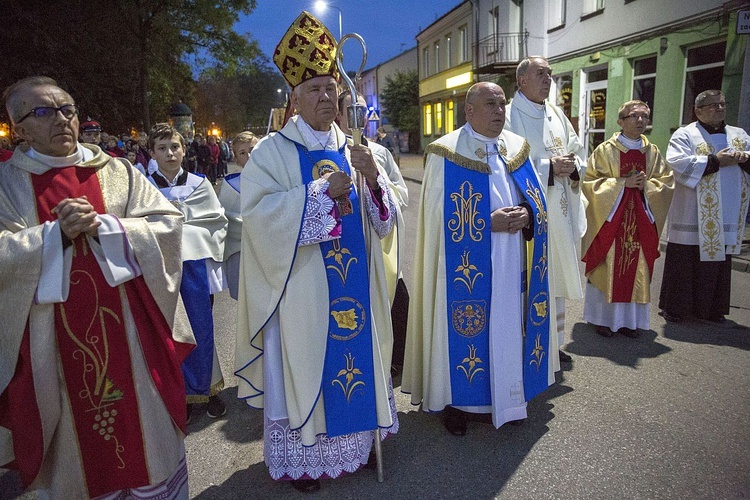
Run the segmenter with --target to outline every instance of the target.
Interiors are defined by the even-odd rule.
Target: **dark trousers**
[[[659,307],[673,316],[686,317],[694,317],[700,319],[717,319],[729,314],[731,287],[731,255],[727,255],[724,261],[712,262],[700,261],[699,246],[668,243],[665,260],[663,280],[660,294]]]

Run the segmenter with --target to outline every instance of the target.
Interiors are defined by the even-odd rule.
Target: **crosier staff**
[[[367,108],[358,102],[358,96],[355,84],[345,71],[343,64],[343,44],[350,39],[358,40],[362,48],[362,59],[361,64],[355,76],[355,80],[359,81],[367,59],[367,51],[364,39],[359,34],[352,33],[342,36],[337,46],[336,61],[340,74],[347,84],[351,95],[351,105],[347,106],[346,115],[348,126],[351,131],[354,145],[361,144],[363,132],[367,115]],[[377,482],[384,482],[382,449],[379,429],[375,429],[374,443],[377,465]],[[359,193],[363,193],[366,188],[364,176],[357,172],[356,178]],[[370,240],[370,227],[367,223],[367,236]],[[351,167],[352,175],[355,176],[355,169]]]

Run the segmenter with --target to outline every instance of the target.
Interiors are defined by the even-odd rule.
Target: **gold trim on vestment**
[[[431,143],[425,149],[423,163],[426,164],[426,159],[429,154],[434,154],[445,158],[460,167],[486,174],[490,174],[491,170],[486,161],[474,160],[461,155],[455,151],[444,145],[436,143]],[[530,151],[529,143],[524,140],[523,145],[517,154],[512,158],[508,159],[503,156],[506,166],[506,170],[510,173],[515,172],[528,158]]]

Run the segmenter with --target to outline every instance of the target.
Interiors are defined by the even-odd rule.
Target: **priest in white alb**
[[[507,129],[525,138],[531,147],[530,157],[546,189],[549,223],[549,270],[550,292],[555,300],[551,302],[551,333],[556,334],[555,349],[562,347],[565,337],[565,299],[579,299],[583,297],[579,267],[580,255],[580,241],[586,230],[584,199],[581,195],[580,182],[584,176],[585,166],[583,146],[571,124],[560,108],[549,100],[552,71],[547,61],[540,57],[529,57],[520,62],[516,71],[518,91],[507,109]],[[570,362],[572,358],[560,349],[556,361]]]
[[[260,139],[241,175],[241,198],[243,223],[236,351],[236,374],[239,379],[238,393],[250,406],[264,409],[264,456],[273,479],[290,481],[301,492],[320,489],[320,479],[353,472],[368,462],[373,440],[396,432],[398,427],[390,380],[392,332],[381,239],[393,230],[396,202],[384,172],[377,165],[371,150],[363,145],[348,145],[346,137],[334,122],[337,114],[336,43],[329,30],[315,17],[304,11],[293,23],[275,50],[274,61],[291,88],[290,103],[298,113],[278,132]]]

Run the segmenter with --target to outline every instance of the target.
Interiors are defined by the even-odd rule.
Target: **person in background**
[[[395,376],[400,374],[403,366],[409,303],[409,294],[401,272],[402,254],[401,238],[406,234],[401,210],[408,205],[408,190],[398,166],[390,151],[383,146],[375,142],[369,141],[362,135],[362,143],[370,148],[379,167],[385,171],[388,177],[389,185],[395,195],[398,202],[396,206],[396,224],[392,232],[381,240],[391,309],[391,314],[394,337],[391,374]],[[351,135],[347,118],[347,109],[351,104],[351,94],[348,89],[339,93],[338,106],[339,111],[336,122],[349,139]],[[361,105],[366,106],[364,98],[358,93],[358,101]]]
[[[530,57],[521,61],[516,70],[518,90],[507,111],[507,129],[525,138],[531,147],[530,157],[542,181],[546,186],[547,207],[549,220],[549,279],[551,296],[555,298],[551,303],[551,334],[558,353],[555,362],[569,362],[573,359],[561,349],[565,339],[565,299],[578,299],[583,297],[579,266],[580,256],[580,241],[586,230],[584,200],[581,195],[580,182],[584,176],[585,166],[583,147],[570,122],[559,107],[549,101],[552,71],[547,61],[540,57]]]
[[[208,164],[208,168],[206,175],[210,182],[215,185],[217,177],[220,153],[220,149],[217,143],[217,138],[210,134],[207,138],[207,146],[210,152],[210,159]]]
[[[114,135],[109,137],[107,141],[106,152],[112,156],[122,158],[126,157],[125,151],[119,147],[118,142],[118,138]]]
[[[503,89],[492,82],[476,83],[467,91],[465,109],[467,124],[428,145],[416,236],[412,297],[401,391],[411,395],[411,403],[431,412],[443,412],[444,424],[449,434],[465,436],[470,414],[490,414],[495,428],[507,423],[521,424],[527,416],[527,402],[555,382],[554,344],[550,339],[547,227],[544,188],[528,157],[530,148],[522,137],[504,130],[506,101]],[[526,241],[534,241],[528,254]]]
[[[217,418],[226,414],[226,406],[218,394],[225,386],[215,345],[213,311],[213,294],[226,288],[222,265],[227,227],[227,219],[211,185],[204,177],[184,171],[182,165],[186,144],[181,134],[170,125],[158,125],[149,134],[149,148],[151,156],[158,163],[158,170],[148,178],[173,205],[183,213],[184,223],[182,242],[182,279],[180,291],[197,343],[196,349],[183,363],[182,368],[186,385],[188,423],[192,417],[193,403],[206,403],[206,413],[209,418]]]
[[[102,129],[99,122],[92,120],[84,121],[80,126],[80,142],[87,144],[92,144],[96,145],[102,149],[105,149],[106,145],[102,143]]]
[[[336,42],[328,29],[312,15],[303,11],[277,45],[274,60],[291,89],[290,103],[297,112],[280,131],[260,139],[241,175],[243,229],[235,362],[239,397],[249,405],[264,409],[265,460],[273,480],[291,480],[293,487],[304,492],[320,489],[320,478],[335,478],[355,471],[369,461],[373,441],[398,432],[398,423],[390,378],[392,331],[384,266],[379,240],[391,232],[397,207],[393,193],[368,146],[347,144],[346,137],[334,122],[337,114]]]
[[[188,474],[185,458],[185,390],[180,365],[195,343],[178,294],[181,275],[180,249],[183,216],[139,173],[126,161],[108,156],[97,146],[78,142],[79,125],[76,101],[51,78],[37,76],[20,80],[5,90],[6,107],[16,135],[26,142],[0,170],[0,314],[3,322],[0,370],[0,466],[16,468],[25,487],[38,490],[42,498],[71,499],[100,498],[188,499]]]
[[[137,162],[137,159],[136,152],[131,150],[126,153],[127,160],[140,172],[144,175],[147,175],[145,168],[141,164]]]
[[[676,130],[670,140],[665,160],[673,168],[676,184],[673,200],[668,213],[666,256],[659,305],[663,317],[672,323],[692,319],[715,324],[723,324],[730,308],[732,255],[740,254],[750,194],[750,137],[743,129],[725,124],[726,104],[724,95],[719,90],[707,90],[696,96],[693,109],[698,120]]]
[[[240,173],[247,162],[253,149],[258,141],[258,137],[250,131],[243,131],[232,140],[232,147],[235,161],[228,166],[229,172],[220,187],[218,197],[228,220],[227,235],[225,244],[224,261],[226,275],[230,296],[237,301],[238,295],[242,225],[240,190]]]
[[[671,170],[663,159],[657,146],[649,142],[644,133],[649,123],[650,110],[647,104],[636,99],[623,104],[618,111],[618,120],[621,130],[596,148],[589,158],[582,190],[588,202],[586,210],[587,228],[582,247],[588,280],[585,297],[584,319],[597,327],[597,333],[610,338],[617,331],[629,338],[638,338],[639,330],[648,330],[650,326],[650,288],[655,262],[659,255],[659,239],[664,225],[674,189],[674,178]]]

